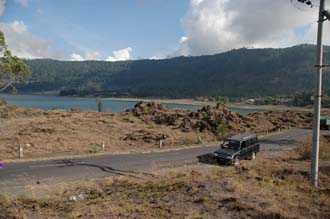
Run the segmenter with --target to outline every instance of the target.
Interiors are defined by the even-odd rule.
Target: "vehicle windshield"
[[[223,148],[226,148],[235,150],[239,150],[240,143],[239,141],[229,140],[225,140],[223,144]]]

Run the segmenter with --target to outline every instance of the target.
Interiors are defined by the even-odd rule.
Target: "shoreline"
[[[170,104],[178,104],[187,105],[204,106],[209,105],[214,106],[218,103],[217,102],[207,101],[199,101],[191,99],[168,99],[146,98],[114,98],[108,97],[110,98],[101,98],[104,99],[126,102],[141,102],[139,101],[148,102],[154,102]],[[279,105],[253,105],[242,103],[229,103],[224,105],[229,108],[242,109],[252,110],[269,111],[285,111],[290,110],[288,111],[307,112],[312,112],[314,108],[302,107],[289,106]],[[330,110],[326,108],[325,108],[321,110],[328,111]]]
[[[164,104],[178,104],[182,105],[205,106],[209,105],[214,107],[218,102],[206,101],[202,101],[190,99],[171,99],[149,98],[132,98],[134,97],[126,98],[110,97],[100,98],[106,100],[118,101],[123,102],[141,102],[139,101],[148,102],[156,102]],[[308,112],[312,112],[314,108],[308,107],[297,107],[293,106],[275,105],[252,105],[244,103],[229,103],[224,105],[229,108],[240,109],[250,110],[265,111],[283,111]],[[27,93],[25,94],[17,94],[22,96],[27,95],[50,96],[54,97],[73,98],[95,98],[93,97],[86,97],[64,96],[59,96],[48,93],[49,94],[41,93]],[[330,112],[330,109],[324,108],[321,110],[324,112]],[[4,94],[7,95],[9,94]]]
[[[139,101],[148,102],[154,102],[170,104],[175,104],[190,105],[203,106],[210,105],[215,106],[217,103],[209,101],[200,101],[189,99],[166,99],[148,98],[118,98],[106,97],[108,98],[103,98],[101,99],[109,100],[125,102],[141,102]]]

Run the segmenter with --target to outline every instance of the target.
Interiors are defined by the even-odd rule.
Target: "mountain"
[[[160,60],[142,60],[117,62],[91,61],[74,62],[70,61],[60,61],[47,59],[25,60],[31,69],[32,75],[25,84],[20,84],[16,87],[22,92],[38,92],[57,91],[64,95],[98,95],[146,97],[189,98],[201,96],[216,96],[243,97],[274,95],[284,95],[304,91],[312,91],[314,84],[314,77],[316,70],[314,66],[316,50],[314,45],[299,45],[294,47],[275,49],[271,48],[261,49],[238,49],[215,55],[192,57],[182,57]],[[324,75],[324,89],[330,89],[330,80],[329,73],[327,69]],[[330,63],[330,47],[324,47],[324,63]]]

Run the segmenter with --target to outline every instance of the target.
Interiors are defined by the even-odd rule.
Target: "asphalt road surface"
[[[163,152],[139,153],[132,154],[102,155],[90,157],[67,159],[63,159],[43,161],[35,161],[12,163],[5,163],[4,168],[0,170],[0,194],[15,191],[23,191],[26,186],[36,185],[40,185],[57,182],[73,180],[84,180],[94,178],[98,178],[110,176],[125,176],[138,177],[149,174],[152,170],[164,167],[181,166],[186,164],[190,164],[198,162],[197,156],[215,151],[220,146],[208,146]],[[291,129],[291,130],[260,138],[261,150],[276,150],[294,146],[297,140],[303,137],[307,137],[312,135],[312,131],[307,129]]]

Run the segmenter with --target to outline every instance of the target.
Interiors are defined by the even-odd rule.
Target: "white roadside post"
[[[22,144],[19,144],[19,158],[22,159],[24,157],[23,146]]]
[[[102,145],[102,150],[104,153],[105,149],[105,142],[103,140]]]
[[[198,136],[198,144],[201,144],[202,143],[202,139],[201,136]]]

